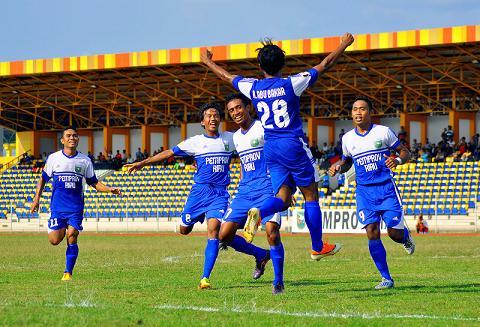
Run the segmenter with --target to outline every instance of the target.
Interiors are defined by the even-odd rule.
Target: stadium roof
[[[49,130],[72,124],[82,128],[93,128],[149,125],[177,125],[183,121],[197,121],[197,107],[206,101],[221,100],[234,89],[218,79],[200,63],[200,52],[207,47],[188,48],[61,58],[27,60],[0,63],[0,124],[16,130]],[[366,95],[373,99],[378,114],[396,116],[399,112],[422,113],[445,113],[451,110],[479,110],[480,101],[480,25],[356,35],[355,42],[334,68],[318,81],[302,98],[302,114],[330,118],[340,118],[348,115],[348,106],[356,95]],[[340,37],[331,37],[277,41],[288,56],[285,74],[300,72],[317,63],[340,43]],[[215,59],[233,73],[253,77],[260,77],[255,50],[260,46],[259,42],[208,47],[213,50]]]

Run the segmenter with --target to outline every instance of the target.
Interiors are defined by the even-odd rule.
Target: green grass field
[[[407,256],[402,247],[384,238],[391,272],[396,282],[396,289],[381,291],[372,290],[379,277],[369,255],[365,236],[333,236],[329,239],[342,242],[345,246],[338,255],[315,262],[309,260],[308,251],[309,240],[307,236],[284,236],[286,253],[286,293],[278,296],[271,296],[272,267],[270,263],[264,276],[256,282],[251,279],[253,260],[232,250],[221,252],[211,278],[214,289],[201,291],[197,289],[202,269],[205,236],[128,235],[124,236],[85,234],[79,238],[80,253],[74,276],[74,281],[66,283],[60,281],[64,266],[64,244],[56,247],[49,245],[45,235],[0,234],[0,325],[132,326],[137,325],[262,325],[374,325],[480,325],[480,235],[416,237],[417,251],[413,256]],[[258,244],[266,246],[264,238],[261,233],[256,240]]]

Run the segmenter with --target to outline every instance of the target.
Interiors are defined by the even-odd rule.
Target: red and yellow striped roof
[[[7,76],[76,71],[123,68],[156,65],[198,63],[200,59],[200,52],[207,47],[196,47],[165,50],[155,50],[138,52],[57,58],[16,61],[0,63],[0,76]],[[401,48],[405,47],[437,45],[480,41],[480,25],[462,26],[380,33],[372,34],[360,34],[355,36],[355,43],[346,51],[354,51]],[[340,36],[331,37],[291,40],[283,40],[277,42],[288,55],[299,55],[328,53],[335,49],[340,42]],[[257,42],[254,43],[236,44],[211,47],[215,55],[215,60],[230,60],[247,59],[256,57],[256,49],[261,45]]]

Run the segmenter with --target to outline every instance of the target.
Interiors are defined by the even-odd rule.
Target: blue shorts
[[[286,185],[290,187],[294,193],[297,185],[303,187],[308,186],[314,182],[319,182],[319,177],[318,168],[309,148],[302,138],[277,138],[266,141],[264,147],[264,152],[267,166],[269,170],[271,178],[274,193],[277,194],[282,185]]]
[[[194,184],[186,201],[181,217],[183,226],[191,226],[198,222],[203,223],[204,219],[216,218],[216,219],[221,220],[228,205],[229,194],[226,187],[217,186],[213,186],[209,184]]]
[[[81,231],[83,230],[82,222],[83,220],[83,213],[66,213],[52,212],[49,220],[48,221],[48,232],[65,228],[69,226],[73,226],[76,230]]]
[[[223,218],[223,222],[235,222],[240,226],[237,228],[243,228],[246,222],[249,209],[253,207],[260,207],[266,199],[273,196],[273,192],[267,192],[263,191],[257,195],[250,193],[243,193],[239,192],[233,200],[227,210]],[[268,222],[274,222],[281,226],[281,217],[279,213],[262,218],[262,224],[266,224]]]
[[[382,219],[388,228],[400,229],[404,229],[404,219],[402,203],[399,191],[393,180],[389,180],[383,183],[367,185],[361,185],[357,184],[356,191],[357,215],[359,222],[365,226],[374,223],[380,223]]]

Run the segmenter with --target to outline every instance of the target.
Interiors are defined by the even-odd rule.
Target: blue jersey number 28
[[[271,110],[266,102],[262,101],[257,103],[257,109],[260,114],[261,112],[261,123],[265,129],[283,128],[288,127],[290,122],[290,118],[287,109],[287,102],[282,99],[278,99],[273,102]],[[271,112],[273,112],[274,124],[267,124],[267,120],[270,118]]]

